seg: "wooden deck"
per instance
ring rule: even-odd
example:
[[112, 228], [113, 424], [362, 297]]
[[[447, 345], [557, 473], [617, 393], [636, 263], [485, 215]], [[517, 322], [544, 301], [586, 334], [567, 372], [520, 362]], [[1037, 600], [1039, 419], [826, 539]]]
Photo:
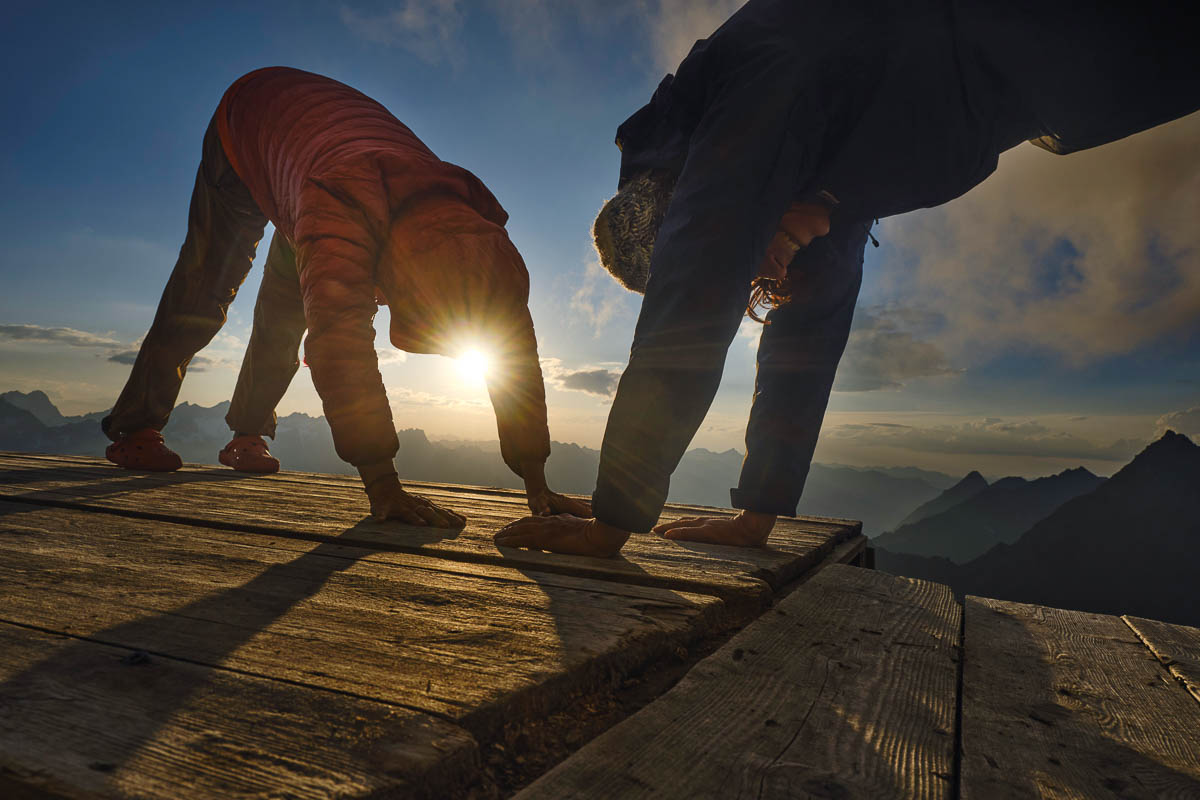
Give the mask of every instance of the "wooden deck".
[[[820, 519], [782, 520], [767, 551], [681, 544], [649, 536], [635, 536], [619, 559], [591, 559], [495, 548], [491, 536], [498, 526], [525, 513], [522, 496], [512, 491], [438, 485], [412, 487], [469, 515], [465, 530], [442, 531], [371, 522], [358, 481], [335, 476], [294, 473], [248, 477], [224, 469], [191, 467], [169, 475], [123, 472], [96, 458], [0, 454], [0, 797], [454, 797], [487, 792], [482, 763], [506, 727], [561, 711], [703, 638], [744, 627], [794, 584], [828, 564], [860, 559], [865, 542], [854, 522]], [[694, 514], [692, 507], [671, 506], [664, 517]]]
[[1200, 696], [1196, 696], [1200, 629], [969, 597], [961, 607], [946, 586], [837, 565], [825, 569], [691, 670], [673, 690], [596, 739], [517, 796], [521, 800], [560, 800], [564, 798], [837, 798], [842, 799], [913, 798], [981, 800], [1023, 798], [1151, 800], [1200, 797]]

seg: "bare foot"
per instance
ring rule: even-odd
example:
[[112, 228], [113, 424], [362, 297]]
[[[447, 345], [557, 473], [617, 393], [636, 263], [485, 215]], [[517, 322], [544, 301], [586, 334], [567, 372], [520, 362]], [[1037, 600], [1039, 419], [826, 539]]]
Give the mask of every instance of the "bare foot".
[[507, 525], [495, 535], [494, 540], [498, 546], [541, 550], [555, 553], [604, 557], [615, 556], [630, 536], [629, 532], [620, 530], [594, 519], [586, 519], [566, 514], [560, 514], [555, 516], [534, 516], [521, 519]]
[[652, 530], [667, 539], [748, 547], [764, 547], [776, 520], [776, 516], [743, 510], [737, 517], [693, 517], [660, 524]]

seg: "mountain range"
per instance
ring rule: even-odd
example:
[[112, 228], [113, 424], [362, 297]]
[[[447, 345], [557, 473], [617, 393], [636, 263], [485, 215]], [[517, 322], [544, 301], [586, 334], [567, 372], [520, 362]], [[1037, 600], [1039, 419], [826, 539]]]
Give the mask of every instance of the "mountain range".
[[[951, 585], [958, 595], [969, 594], [1108, 614], [1129, 614], [1189, 625], [1200, 625], [1200, 560], [1196, 555], [1200, 540], [1200, 448], [1185, 436], [1169, 431], [1113, 476], [1058, 506], [1010, 543], [1002, 543], [962, 565], [945, 558], [891, 552], [887, 548], [876, 549], [877, 569]], [[1071, 478], [1085, 484], [1084, 475]]]
[[876, 537], [875, 546], [899, 553], [944, 557], [956, 563], [965, 563], [985, 553], [997, 544], [1014, 542], [1035, 524], [1068, 500], [1096, 489], [1104, 480], [1081, 467], [1031, 481], [1017, 477], [1004, 478], [989, 485], [976, 471], [938, 497], [914, 511], [900, 527]]
[[[894, 527], [917, 505], [933, 499], [955, 481], [950, 475], [912, 468], [867, 468], [813, 464], [798, 513], [803, 514], [861, 519], [869, 536]], [[97, 425], [105, 410], [75, 417], [62, 416], [44, 391], [0, 393], [0, 449], [100, 456], [109, 442]], [[522, 482], [503, 465], [497, 442], [431, 441], [421, 429], [398, 430], [400, 446], [395, 462], [401, 479], [518, 488]], [[732, 449], [720, 453], [699, 448], [687, 451], [671, 480], [670, 500], [677, 503], [729, 507], [729, 488], [737, 483], [744, 454]], [[353, 469], [337, 457], [325, 418], [296, 413], [280, 417], [271, 449], [287, 469], [317, 472], [351, 474]], [[228, 402], [207, 407], [184, 403], [176, 407], [163, 434], [185, 462], [215, 464], [217, 453], [231, 435], [224, 421]], [[575, 444], [554, 442], [546, 471], [554, 489], [588, 495], [594, 487], [600, 451]]]
[[970, 499], [989, 486], [988, 481], [977, 471], [972, 471], [953, 486], [932, 500], [921, 505], [901, 521], [900, 528], [910, 525], [948, 510], [957, 505]]

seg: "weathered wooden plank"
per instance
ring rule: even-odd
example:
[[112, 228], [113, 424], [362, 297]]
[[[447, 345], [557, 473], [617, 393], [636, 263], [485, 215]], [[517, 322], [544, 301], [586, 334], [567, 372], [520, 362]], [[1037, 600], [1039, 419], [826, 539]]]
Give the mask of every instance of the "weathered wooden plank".
[[478, 775], [479, 759], [475, 740], [459, 727], [413, 710], [260, 678], [0, 623], [0, 795], [7, 797], [267, 798], [452, 797]]
[[458, 563], [452, 572], [431, 568], [438, 561], [332, 543], [317, 543], [11, 503], [0, 503], [0, 619], [47, 630], [407, 707], [451, 718], [479, 737], [490, 737], [504, 722], [558, 708], [578, 691], [593, 690], [708, 631], [722, 604], [717, 598], [570, 576]]
[[676, 687], [594, 741], [519, 794], [518, 798], [803, 798], [946, 798], [951, 797], [960, 611], [948, 587], [839, 565], [829, 566], [691, 670]]
[[[636, 535], [617, 559], [597, 559], [497, 548], [491, 538], [500, 526], [527, 513], [522, 494], [506, 490], [412, 484], [413, 489], [466, 513], [470, 520], [465, 530], [449, 533], [371, 520], [358, 482], [346, 477], [282, 473], [272, 476], [248, 476], [221, 469], [188, 467], [174, 474], [135, 473], [119, 470], [99, 459], [0, 454], [0, 497], [43, 504], [98, 509], [178, 522], [194, 522], [324, 540], [334, 537], [362, 545], [455, 560], [508, 565], [716, 595], [725, 599], [733, 610], [749, 614], [769, 603], [773, 592], [821, 561], [838, 543], [858, 533], [857, 523], [819, 519], [781, 520], [773, 534], [771, 548], [759, 549], [671, 542], [652, 535]], [[698, 513], [695, 507], [671, 506], [663, 519]], [[704, 513], [725, 513], [729, 510], [703, 509]]]
[[1184, 684], [1195, 698], [1200, 702], [1200, 629], [1136, 617], [1124, 616], [1124, 620], [1158, 659], [1179, 680]]
[[962, 710], [962, 797], [967, 800], [1034, 797], [1147, 799], [1200, 797], [1200, 708], [1118, 617], [970, 597], [965, 600], [964, 663]]

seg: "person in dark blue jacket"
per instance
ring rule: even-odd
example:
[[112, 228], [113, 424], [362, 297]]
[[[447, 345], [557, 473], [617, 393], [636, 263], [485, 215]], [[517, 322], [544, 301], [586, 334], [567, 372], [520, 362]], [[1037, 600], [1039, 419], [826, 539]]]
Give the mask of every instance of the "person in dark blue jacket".
[[597, 219], [596, 238], [604, 263], [625, 286], [646, 293], [628, 363], [609, 414], [591, 520], [566, 516], [520, 519], [497, 534], [497, 544], [593, 555], [615, 555], [631, 533], [651, 531], [665, 502], [671, 474], [701, 423], [718, 388], [726, 354], [750, 299], [753, 281], [768, 276], [785, 252], [786, 279], [773, 283], [775, 300], [760, 342], [754, 402], [747, 431], [747, 456], [731, 504], [743, 512], [733, 519], [699, 518], [653, 528], [669, 538], [749, 545], [764, 545], [777, 515], [793, 515], [804, 485], [836, 369], [847, 339], [861, 277], [863, 251], [872, 219], [948, 202], [983, 181], [995, 168], [1000, 153], [1026, 140], [1059, 154], [1092, 147], [1187, 114], [1200, 106], [1200, 75], [1191, 42], [1195, 30], [1183, 8], [1172, 3], [1054, 5], [1018, 0], [922, 0], [901, 4], [872, 0], [844, 3], [750, 0], [663, 80], [649, 103], [618, 128], [622, 159], [618, 193]]

